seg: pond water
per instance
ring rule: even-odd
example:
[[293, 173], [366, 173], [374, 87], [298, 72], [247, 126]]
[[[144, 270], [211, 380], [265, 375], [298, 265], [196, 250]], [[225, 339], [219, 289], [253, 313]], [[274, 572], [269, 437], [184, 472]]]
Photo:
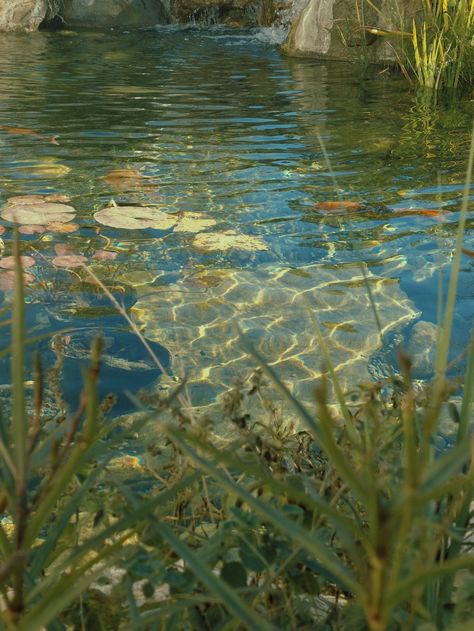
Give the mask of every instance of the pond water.
[[[129, 311], [174, 382], [187, 373], [189, 395], [196, 406], [208, 405], [237, 377], [245, 377], [253, 364], [242, 349], [234, 324], [238, 324], [298, 396], [308, 401], [322, 362], [314, 321], [315, 313], [343, 383], [352, 384], [386, 375], [401, 342], [413, 353], [417, 378], [427, 378], [437, 316], [440, 274], [445, 288], [459, 213], [470, 134], [472, 103], [465, 101], [429, 107], [424, 96], [411, 91], [403, 79], [376, 71], [362, 78], [355, 65], [283, 58], [275, 47], [271, 31], [235, 32], [230, 30], [163, 27], [139, 32], [42, 32], [24, 36], [1, 35], [0, 44], [0, 201], [4, 213], [8, 197], [33, 194], [69, 196], [77, 215], [67, 224], [22, 229], [23, 253], [33, 258], [27, 293], [29, 335], [57, 334], [54, 341], [42, 338], [38, 345], [48, 366], [55, 361], [54, 347], [60, 343], [65, 357], [64, 387], [71, 400], [77, 395], [79, 371], [91, 339], [99, 329], [104, 333], [104, 369], [100, 392], [134, 390], [142, 386], [167, 387], [158, 370], [123, 318], [84, 270], [56, 257], [84, 255], [91, 270]], [[474, 298], [474, 260], [463, 258], [451, 358], [462, 355], [471, 329]], [[371, 286], [384, 331], [388, 353], [382, 353], [366, 286]], [[136, 219], [146, 213], [137, 206], [161, 211], [149, 228], [137, 229]], [[5, 257], [11, 253], [12, 223], [3, 217]], [[11, 299], [8, 274], [1, 273], [0, 284], [4, 307]], [[465, 248], [474, 249], [473, 221], [469, 217]], [[122, 393], [116, 411], [131, 410], [132, 403]], [[7, 359], [1, 365], [1, 384], [9, 383]], [[99, 222], [93, 214], [109, 205], [109, 212]], [[462, 370], [462, 356], [453, 370]]]

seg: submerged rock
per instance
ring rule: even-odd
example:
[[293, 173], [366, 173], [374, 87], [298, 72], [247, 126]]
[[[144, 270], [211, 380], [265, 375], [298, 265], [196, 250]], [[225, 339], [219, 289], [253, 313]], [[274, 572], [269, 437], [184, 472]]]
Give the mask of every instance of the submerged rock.
[[[414, 306], [395, 281], [374, 276], [366, 267], [363, 271], [356, 265], [347, 265], [339, 268], [316, 264], [296, 269], [261, 266], [254, 270], [203, 269], [165, 287], [136, 286], [138, 299], [132, 309], [146, 339], [165, 345], [171, 355], [171, 373], [179, 377], [183, 365], [187, 371], [187, 389], [194, 406], [206, 406], [233, 385], [236, 378], [244, 378], [256, 365], [243, 348], [235, 324], [239, 325], [255, 348], [259, 351], [298, 400], [310, 406], [314, 404], [314, 388], [324, 368], [324, 359], [313, 320], [314, 314], [318, 317], [331, 359], [344, 389], [370, 380], [367, 365], [369, 357], [379, 348], [380, 338], [365, 285], [364, 273], [371, 286], [383, 332], [401, 327], [419, 315]], [[272, 390], [267, 390], [268, 398], [276, 397]]]
[[438, 334], [438, 327], [432, 322], [421, 320], [414, 325], [411, 334], [407, 351], [412, 363], [412, 373], [415, 378], [425, 378], [429, 377], [433, 374], [435, 363]]

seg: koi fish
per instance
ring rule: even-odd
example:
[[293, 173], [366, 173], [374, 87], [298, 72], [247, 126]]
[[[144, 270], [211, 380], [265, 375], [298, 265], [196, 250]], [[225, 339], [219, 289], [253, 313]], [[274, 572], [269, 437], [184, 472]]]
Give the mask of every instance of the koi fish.
[[439, 209], [413, 208], [396, 208], [396, 212], [405, 214], [410, 215], [421, 215], [431, 217], [436, 220], [442, 222], [446, 222], [446, 214], [443, 210]]
[[323, 213], [328, 213], [341, 214], [347, 212], [354, 212], [362, 208], [362, 204], [358, 202], [352, 201], [339, 200], [337, 201], [332, 201], [316, 202], [313, 206], [314, 209]]
[[12, 135], [27, 135], [40, 140], [46, 140], [55, 145], [59, 145], [59, 142], [57, 140], [58, 136], [57, 135], [50, 137], [39, 133], [34, 130], [27, 128], [16, 127], [5, 125], [0, 125], [0, 131], [2, 131]]

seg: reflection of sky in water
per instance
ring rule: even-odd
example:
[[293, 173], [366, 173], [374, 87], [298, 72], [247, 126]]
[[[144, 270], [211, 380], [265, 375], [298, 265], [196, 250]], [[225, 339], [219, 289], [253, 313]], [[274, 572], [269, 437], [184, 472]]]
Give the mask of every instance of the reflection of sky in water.
[[[401, 79], [376, 76], [359, 79], [353, 66], [283, 58], [258, 34], [161, 28], [136, 34], [104, 33], [51, 34], [37, 33], [25, 38], [5, 35], [0, 43], [0, 170], [0, 202], [13, 194], [61, 192], [69, 194], [78, 213], [79, 232], [72, 235], [44, 234], [37, 246], [47, 258], [53, 256], [55, 243], [64, 241], [91, 260], [96, 249], [113, 248], [119, 255], [113, 263], [94, 263], [98, 275], [114, 286], [126, 272], [151, 275], [153, 288], [164, 288], [204, 269], [252, 269], [268, 265], [301, 267], [319, 262], [333, 266], [364, 261], [373, 275], [397, 280], [425, 321], [436, 321], [437, 271], [440, 267], [446, 281], [456, 228], [469, 138], [469, 107], [466, 102], [429, 111], [421, 100], [408, 91]], [[262, 238], [268, 250], [204, 252], [193, 246], [194, 235], [169, 231], [126, 232], [103, 227], [98, 235], [91, 214], [112, 198], [119, 203], [157, 204], [168, 213], [199, 212], [217, 221], [213, 231], [232, 230]], [[34, 287], [31, 300], [44, 305], [48, 318], [36, 309], [38, 326], [55, 330], [66, 323], [78, 330], [85, 315], [94, 323], [103, 317], [97, 292], [91, 297], [70, 271], [55, 272], [40, 258], [35, 273], [42, 282]], [[465, 260], [462, 267], [454, 347], [465, 345], [472, 316], [472, 261]], [[316, 211], [314, 203], [340, 198], [363, 203], [359, 211], [340, 216]], [[139, 179], [122, 186], [104, 177], [113, 169], [139, 170]], [[318, 139], [320, 133], [326, 146], [333, 172], [329, 172]], [[472, 225], [469, 221], [465, 247], [474, 249]], [[442, 222], [422, 211], [443, 208]], [[121, 326], [120, 317], [108, 316], [108, 326]], [[11, 128], [32, 129], [38, 134], [11, 133]], [[48, 141], [58, 134], [59, 147]], [[125, 289], [124, 302], [134, 293]], [[3, 236], [9, 249], [10, 232]]]

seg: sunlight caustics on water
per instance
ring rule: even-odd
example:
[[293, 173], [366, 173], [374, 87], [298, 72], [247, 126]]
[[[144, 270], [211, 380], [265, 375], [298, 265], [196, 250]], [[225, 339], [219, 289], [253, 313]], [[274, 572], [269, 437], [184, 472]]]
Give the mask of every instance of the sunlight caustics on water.
[[[282, 58], [275, 46], [278, 32], [162, 27], [140, 32], [42, 32], [25, 36], [2, 36], [0, 43], [0, 211], [4, 216], [8, 198], [18, 195], [67, 195], [76, 214], [67, 227], [23, 220], [22, 237], [26, 254], [35, 260], [29, 269], [28, 324], [35, 333], [56, 332], [66, 351], [66, 371], [76, 371], [94, 331], [105, 331], [103, 394], [115, 387], [157, 384], [160, 375], [101, 291], [67, 257], [79, 255], [130, 312], [176, 380], [187, 371], [192, 401], [204, 406], [253, 366], [238, 343], [233, 323], [237, 322], [298, 395], [309, 400], [314, 377], [320, 374], [321, 360], [309, 310], [315, 307], [335, 364], [346, 383], [357, 383], [386, 372], [364, 284], [364, 272], [372, 286], [390, 349], [403, 341], [413, 353], [417, 377], [429, 377], [430, 349], [434, 342], [439, 268], [446, 282], [460, 206], [470, 129], [471, 104], [460, 102], [432, 110], [398, 78], [377, 73], [361, 79], [353, 65]], [[463, 259], [452, 356], [462, 353], [473, 318], [473, 260]], [[0, 273], [1, 299], [8, 304], [12, 293], [8, 271]], [[3, 217], [5, 257], [11, 254], [12, 222]], [[153, 222], [144, 228], [144, 213], [135, 207], [153, 207]], [[472, 222], [469, 218], [465, 248], [474, 250]], [[318, 138], [323, 137], [333, 171], [328, 167]], [[53, 362], [52, 344], [44, 341], [42, 349]], [[3, 364], [1, 382], [8, 382], [7, 363]], [[117, 409], [130, 406], [124, 398]], [[109, 204], [109, 212], [94, 215]]]

